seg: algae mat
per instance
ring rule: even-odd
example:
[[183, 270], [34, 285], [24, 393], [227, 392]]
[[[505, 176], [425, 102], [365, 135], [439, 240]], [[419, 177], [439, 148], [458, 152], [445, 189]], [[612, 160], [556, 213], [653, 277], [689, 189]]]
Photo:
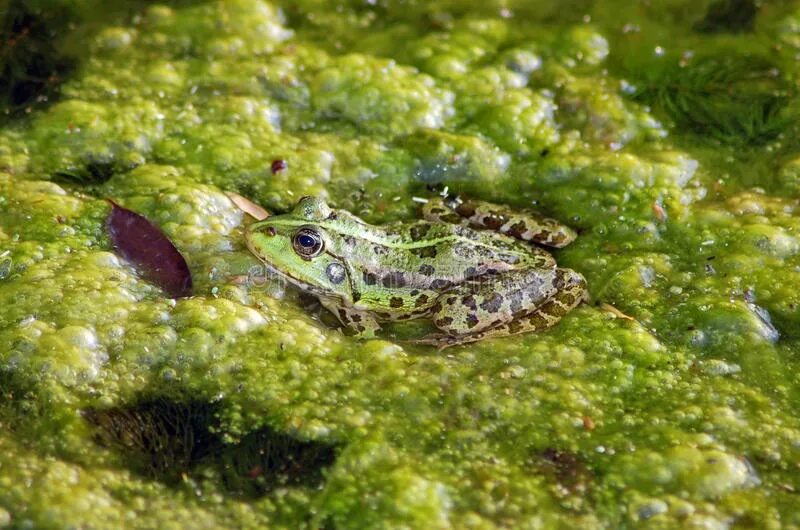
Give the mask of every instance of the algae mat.
[[[4, 6], [0, 48], [0, 420], [0, 528], [577, 528], [800, 528], [800, 313], [800, 147], [798, 143], [800, 3], [785, 1], [464, 1], [231, 1], [127, 2], [16, 0]], [[232, 190], [275, 211], [286, 211], [300, 196], [313, 194], [376, 223], [415, 217], [413, 198], [445, 185], [474, 197], [543, 211], [580, 229], [579, 239], [555, 257], [586, 276], [592, 299], [548, 332], [473, 344], [441, 352], [396, 341], [414, 330], [389, 330], [381, 340], [359, 341], [343, 334], [315, 305], [277, 281], [255, 284], [235, 281], [258, 264], [242, 243], [245, 216], [224, 194]], [[113, 252], [106, 230], [107, 197], [150, 218], [169, 236], [186, 258], [194, 278], [194, 296], [171, 300]]]

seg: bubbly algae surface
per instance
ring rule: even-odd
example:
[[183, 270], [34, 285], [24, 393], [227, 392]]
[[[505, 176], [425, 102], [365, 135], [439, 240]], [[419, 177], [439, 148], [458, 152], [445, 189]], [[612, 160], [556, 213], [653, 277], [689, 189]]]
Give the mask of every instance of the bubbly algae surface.
[[[407, 1], [240, 0], [157, 2], [12, 1], [4, 14], [0, 138], [0, 528], [705, 528], [800, 528], [800, 175], [799, 110], [800, 5], [796, 2], [698, 1]], [[243, 214], [224, 194], [233, 190], [276, 212], [287, 209], [301, 196], [314, 193], [375, 223], [414, 217], [414, 201], [432, 184], [518, 207], [533, 206], [580, 229], [582, 235], [556, 259], [587, 276], [592, 299], [548, 332], [468, 345], [442, 353], [392, 340], [359, 341], [344, 335], [312, 304], [278, 282], [250, 284], [236, 280], [259, 264], [242, 245]], [[107, 197], [159, 224], [185, 256], [194, 276], [195, 296], [172, 301], [112, 252], [105, 226]]]

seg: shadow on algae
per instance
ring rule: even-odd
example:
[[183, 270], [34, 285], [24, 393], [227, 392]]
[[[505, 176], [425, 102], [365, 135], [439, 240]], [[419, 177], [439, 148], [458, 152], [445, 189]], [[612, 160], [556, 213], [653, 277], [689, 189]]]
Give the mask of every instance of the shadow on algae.
[[119, 451], [122, 456], [121, 460], [133, 471], [145, 477], [176, 486], [187, 475], [209, 471], [220, 480], [223, 491], [232, 496], [254, 498], [265, 494], [277, 487], [300, 486], [316, 487], [322, 484], [324, 470], [334, 462], [338, 450], [335, 445], [312, 441], [302, 441], [267, 427], [248, 434], [235, 444], [228, 444], [217, 434], [215, 406], [201, 402], [175, 402], [159, 398], [143, 400], [132, 406], [103, 409], [87, 409], [83, 411], [84, 418], [95, 428], [95, 441], [101, 445]]

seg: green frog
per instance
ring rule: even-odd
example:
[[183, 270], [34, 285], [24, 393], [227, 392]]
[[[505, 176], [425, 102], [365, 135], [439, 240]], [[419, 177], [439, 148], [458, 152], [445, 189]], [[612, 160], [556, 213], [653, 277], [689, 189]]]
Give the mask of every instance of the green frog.
[[553, 257], [538, 245], [560, 248], [575, 240], [575, 231], [557, 221], [532, 212], [515, 212], [498, 205], [450, 196], [430, 199], [422, 206], [422, 220], [378, 226], [371, 225], [347, 211], [330, 208], [321, 198], [303, 197], [291, 212], [266, 218], [249, 226], [244, 234], [249, 250], [272, 270], [313, 295], [345, 325], [364, 338], [374, 337], [382, 322], [427, 318], [440, 330], [414, 341], [443, 348], [484, 339], [540, 330], [551, 327], [587, 296], [585, 278], [571, 269], [558, 267]]

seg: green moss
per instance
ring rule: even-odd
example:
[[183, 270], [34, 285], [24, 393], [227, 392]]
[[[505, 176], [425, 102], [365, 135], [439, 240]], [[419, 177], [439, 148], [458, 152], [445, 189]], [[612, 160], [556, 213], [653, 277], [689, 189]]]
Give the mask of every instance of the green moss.
[[[60, 84], [60, 97], [0, 129], [0, 527], [151, 527], [338, 528], [565, 528], [800, 527], [795, 496], [800, 442], [798, 336], [798, 222], [795, 127], [798, 15], [789, 3], [761, 8], [753, 31], [718, 36], [694, 30], [714, 2], [649, 4], [564, 2], [344, 2], [335, 9], [317, 0], [288, 3], [241, 0], [134, 4], [104, 13], [88, 4], [65, 2], [75, 30], [58, 35], [76, 67]], [[518, 207], [535, 207], [577, 227], [581, 236], [555, 257], [586, 276], [592, 299], [548, 332], [478, 343], [441, 353], [401, 342], [389, 331], [379, 340], [359, 341], [330, 326], [318, 307], [278, 280], [242, 281], [264, 272], [241, 240], [246, 219], [224, 192], [233, 190], [277, 211], [289, 208], [301, 195], [314, 194], [377, 223], [415, 216], [413, 200], [433, 184]], [[160, 225], [186, 258], [194, 277], [195, 297], [171, 301], [112, 252], [105, 230], [109, 197]]]

